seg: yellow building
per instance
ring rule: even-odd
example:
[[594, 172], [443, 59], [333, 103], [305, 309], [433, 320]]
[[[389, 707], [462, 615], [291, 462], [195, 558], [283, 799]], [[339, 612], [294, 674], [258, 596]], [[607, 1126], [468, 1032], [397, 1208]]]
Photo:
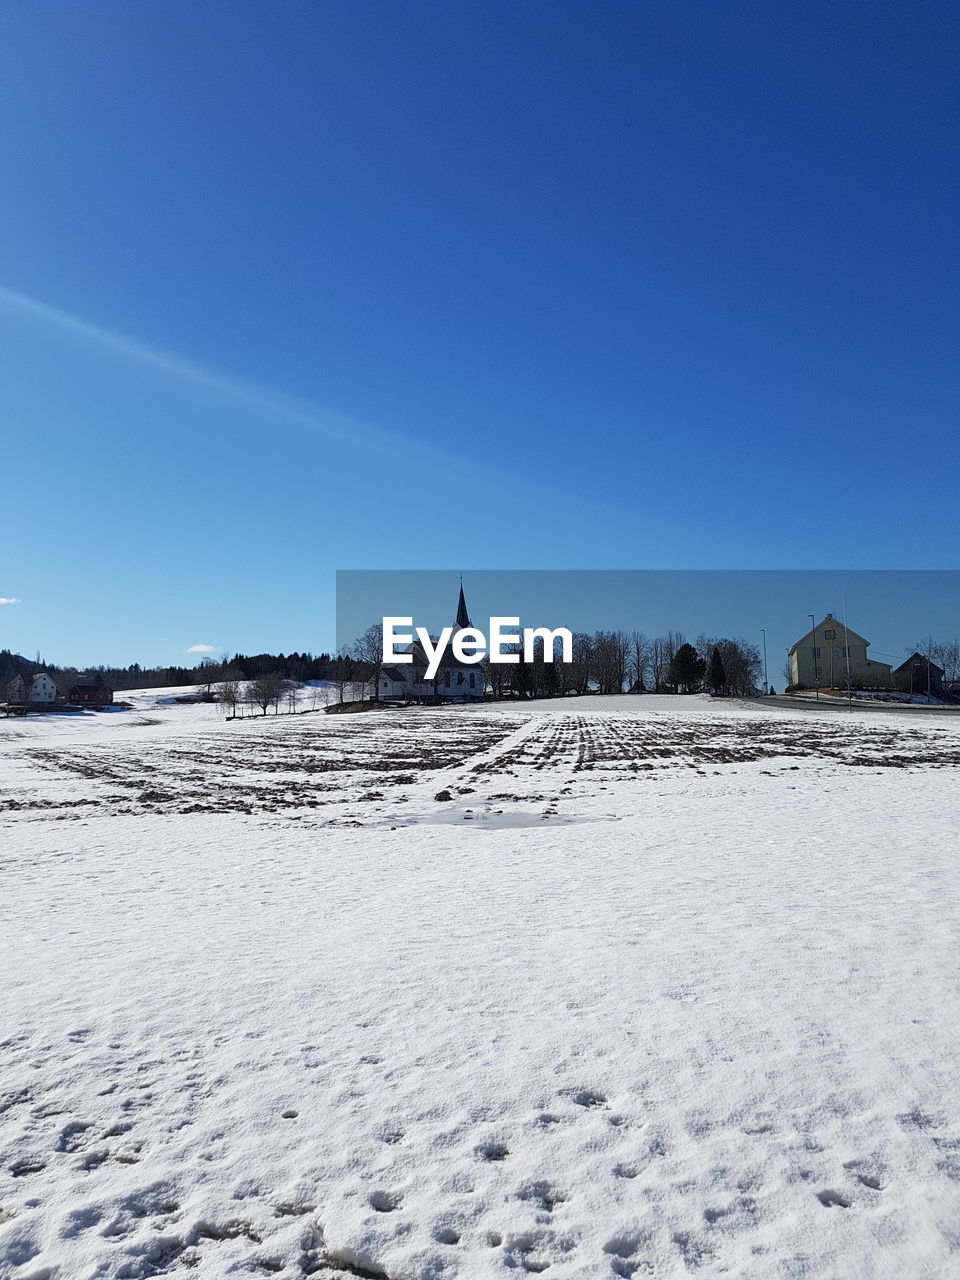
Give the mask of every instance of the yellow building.
[[867, 652], [869, 641], [829, 614], [789, 650], [791, 684], [808, 687], [841, 688], [846, 686], [848, 668], [851, 683], [863, 687], [888, 687], [890, 683], [891, 665], [869, 659]]

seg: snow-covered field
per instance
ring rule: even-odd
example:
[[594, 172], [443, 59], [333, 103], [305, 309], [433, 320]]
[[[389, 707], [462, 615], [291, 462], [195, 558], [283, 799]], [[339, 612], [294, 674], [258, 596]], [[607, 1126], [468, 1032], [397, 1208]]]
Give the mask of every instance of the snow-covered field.
[[787, 710], [655, 697], [222, 721], [216, 707], [169, 704], [139, 693], [134, 711], [0, 722], [0, 1275], [22, 1280], [201, 1275], [491, 1277], [542, 1271], [553, 1277], [952, 1277], [960, 1274], [960, 886], [957, 831], [960, 720]]

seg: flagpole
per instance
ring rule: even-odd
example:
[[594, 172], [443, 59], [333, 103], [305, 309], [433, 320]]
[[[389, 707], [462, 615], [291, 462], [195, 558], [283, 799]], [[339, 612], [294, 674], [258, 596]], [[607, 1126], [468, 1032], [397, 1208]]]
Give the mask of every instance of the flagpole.
[[845, 588], [845, 582], [842, 586], [843, 615], [844, 621], [846, 674], [848, 697], [848, 708], [852, 713], [852, 691], [850, 673], [849, 642], [847, 623]]

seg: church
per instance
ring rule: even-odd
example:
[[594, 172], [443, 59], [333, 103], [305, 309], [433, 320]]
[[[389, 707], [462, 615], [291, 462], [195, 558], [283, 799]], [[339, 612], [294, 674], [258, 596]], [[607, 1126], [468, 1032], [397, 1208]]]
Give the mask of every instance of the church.
[[[413, 662], [408, 664], [386, 665], [380, 671], [377, 696], [382, 701], [425, 702], [473, 702], [484, 700], [485, 678], [482, 663], [464, 664], [453, 655], [451, 646], [447, 647], [435, 679], [426, 681], [427, 658], [419, 642], [415, 641], [405, 649], [413, 655]], [[458, 603], [454, 625], [454, 634], [472, 626], [461, 581]]]

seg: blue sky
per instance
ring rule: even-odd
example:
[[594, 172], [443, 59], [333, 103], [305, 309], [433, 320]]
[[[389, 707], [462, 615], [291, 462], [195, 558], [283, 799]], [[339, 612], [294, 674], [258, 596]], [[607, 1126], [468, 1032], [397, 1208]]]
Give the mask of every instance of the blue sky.
[[8, 0], [0, 15], [0, 406], [5, 437], [0, 525], [0, 600], [0, 644], [57, 661], [178, 662], [198, 643], [220, 650], [322, 649], [332, 645], [335, 568], [946, 568], [955, 565], [958, 287], [958, 12], [954, 4], [448, 3], [46, 3]]

